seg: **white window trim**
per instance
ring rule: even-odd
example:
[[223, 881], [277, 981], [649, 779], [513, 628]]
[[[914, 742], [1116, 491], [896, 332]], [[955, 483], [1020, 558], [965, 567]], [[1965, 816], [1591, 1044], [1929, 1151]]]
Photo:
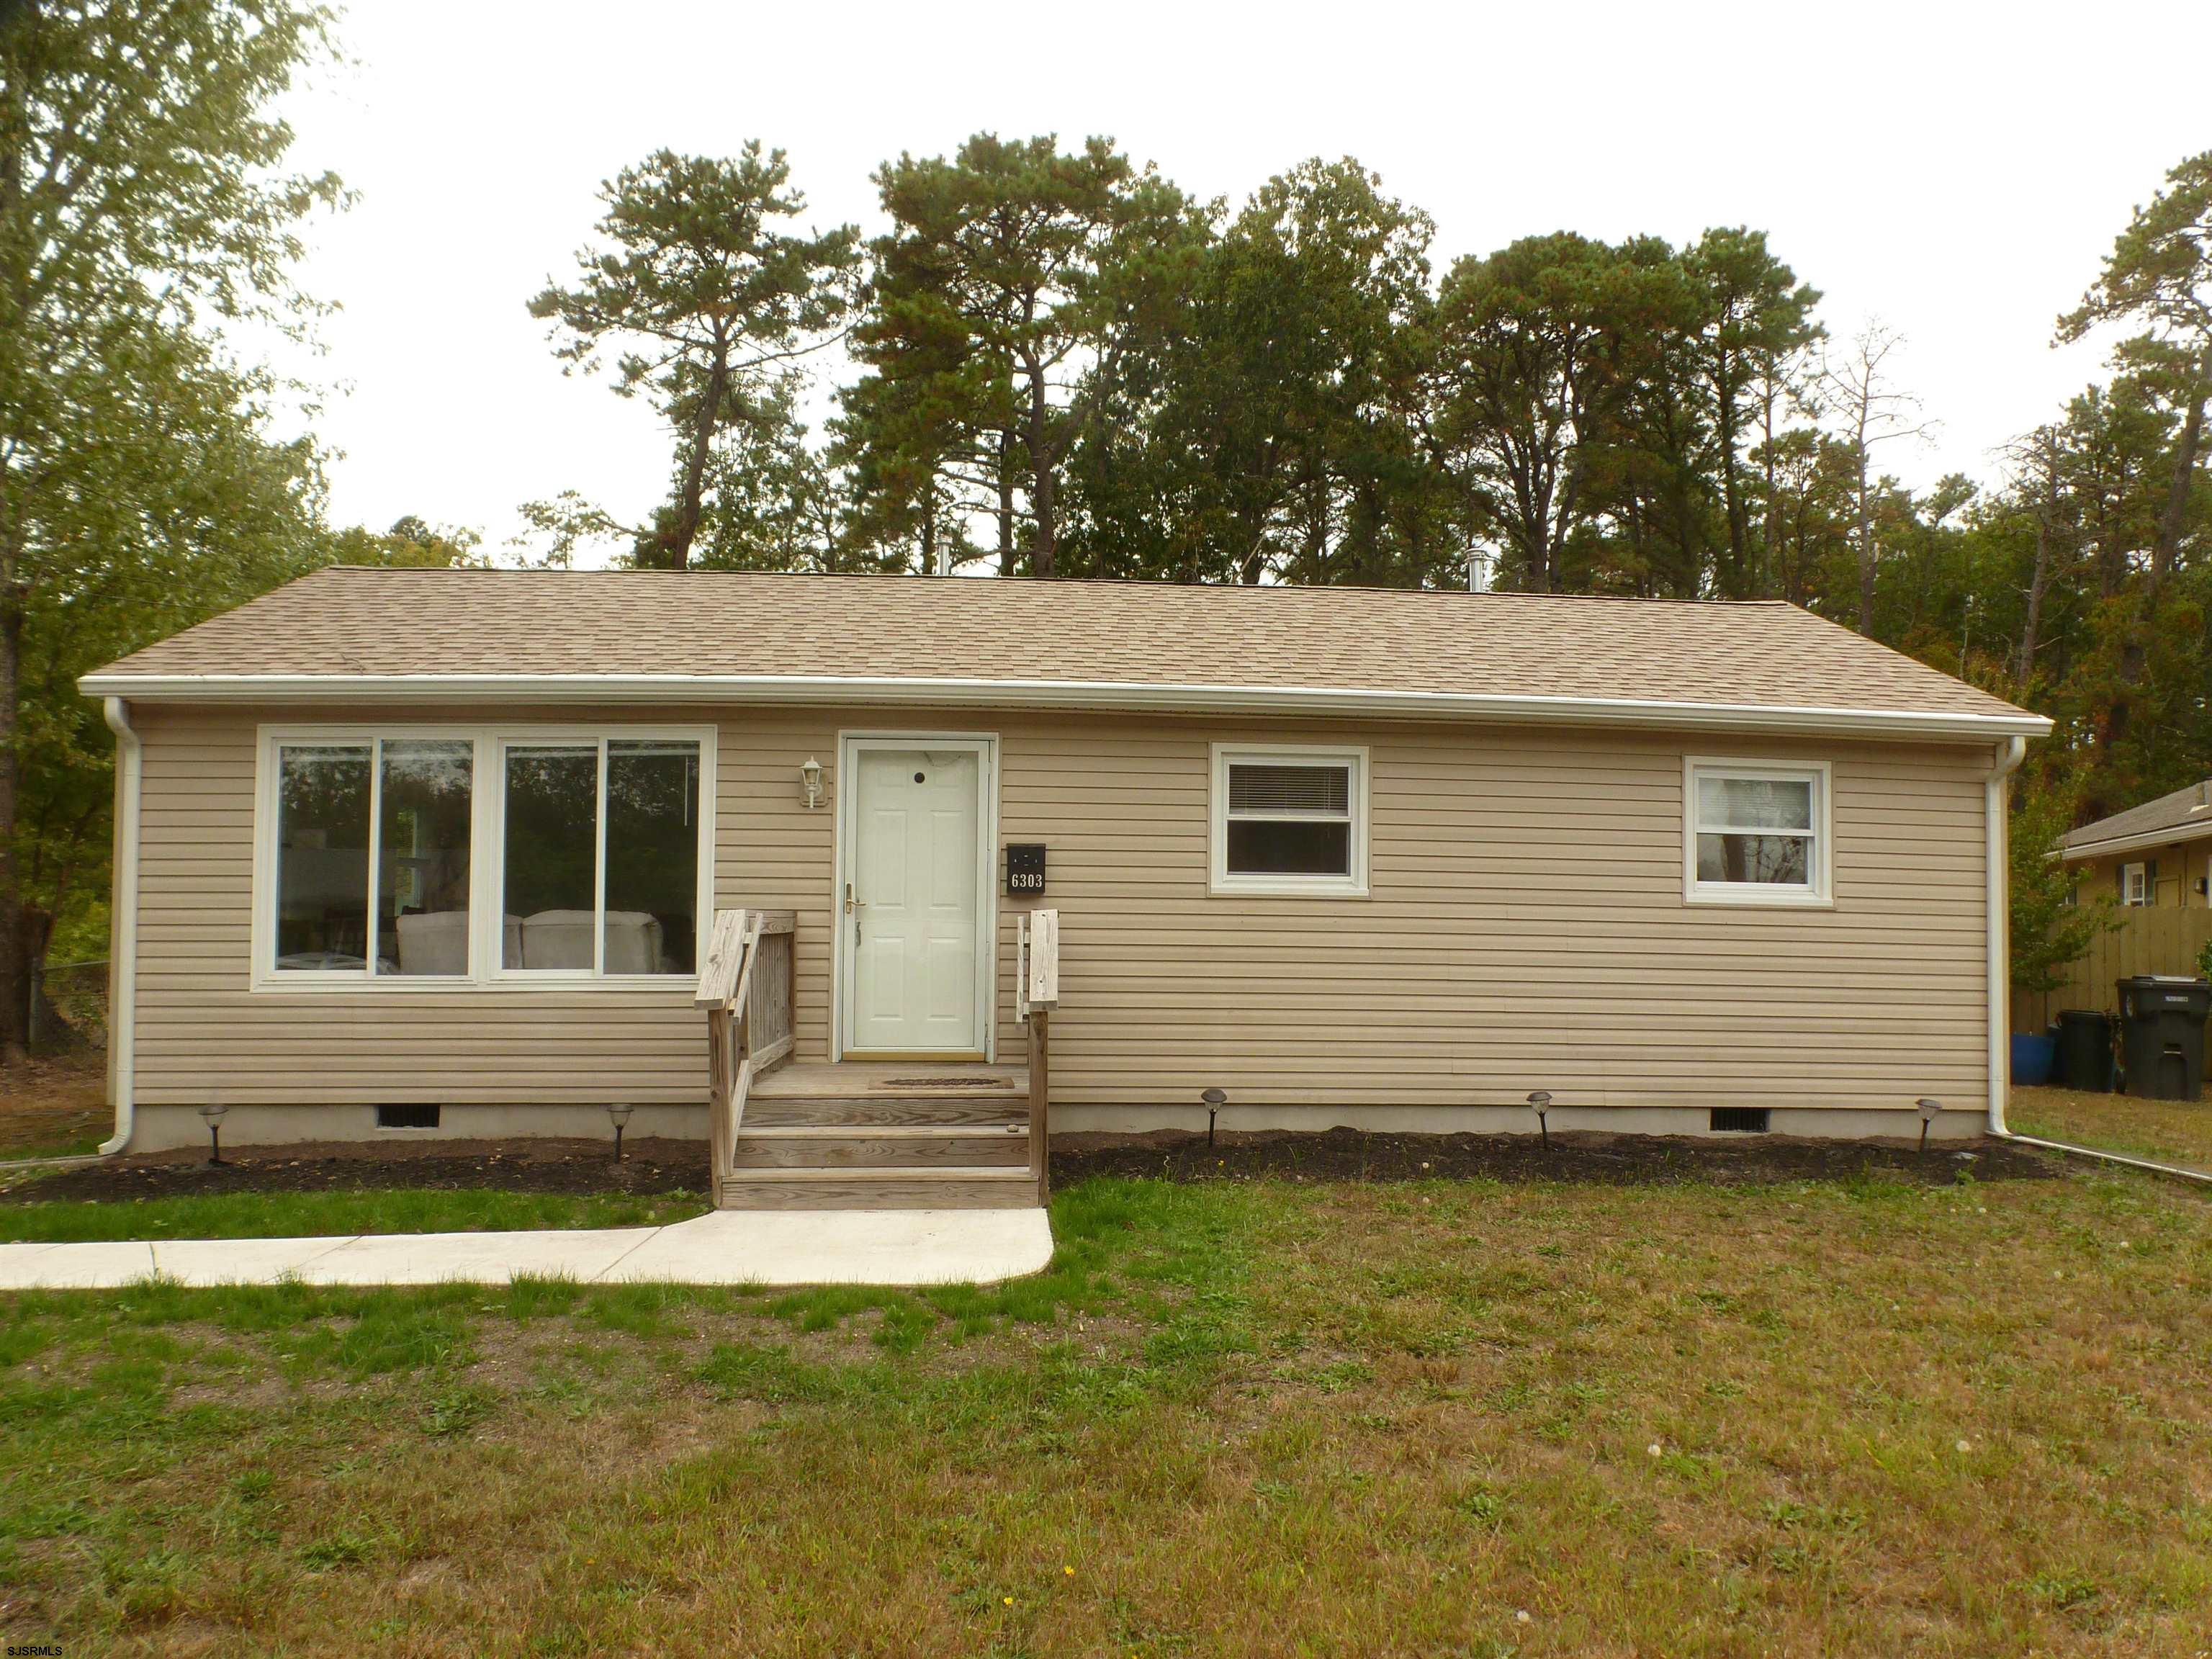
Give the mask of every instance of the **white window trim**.
[[[1209, 893], [1217, 896], [1364, 897], [1369, 896], [1370, 752], [1367, 746], [1218, 742], [1211, 744], [1211, 781], [1209, 810]], [[1237, 874], [1227, 868], [1227, 837], [1230, 765], [1239, 762], [1277, 764], [1293, 763], [1349, 764], [1350, 848], [1347, 875]]]
[[2121, 866], [2122, 908], [2152, 908], [2154, 898], [2148, 872], [2148, 861], [2138, 860], [2123, 863]]
[[[1685, 756], [1682, 799], [1684, 903], [1768, 908], [1833, 908], [1832, 775], [1831, 763], [1825, 761], [1776, 760], [1726, 756]], [[1700, 775], [1760, 780], [1808, 781], [1813, 784], [1812, 882], [1802, 887], [1760, 883], [1721, 883], [1700, 881], [1697, 874], [1698, 781]]]
[[[702, 950], [711, 928], [714, 891], [717, 731], [712, 726], [608, 723], [583, 726], [500, 724], [379, 722], [337, 725], [263, 726], [258, 732], [249, 988], [257, 993], [421, 994], [463, 990], [580, 989], [692, 994], [694, 975], [602, 975], [591, 971], [508, 969], [503, 966], [504, 754], [507, 745], [634, 739], [696, 742], [700, 750], [699, 810], [700, 855], [696, 917], [696, 948]], [[473, 744], [471, 827], [470, 971], [465, 975], [378, 975], [369, 969], [275, 969], [279, 749], [286, 745], [368, 743], [376, 738], [467, 741]], [[604, 882], [605, 814], [601, 801], [595, 886]], [[372, 768], [371, 868], [379, 832], [374, 798], [381, 782]]]

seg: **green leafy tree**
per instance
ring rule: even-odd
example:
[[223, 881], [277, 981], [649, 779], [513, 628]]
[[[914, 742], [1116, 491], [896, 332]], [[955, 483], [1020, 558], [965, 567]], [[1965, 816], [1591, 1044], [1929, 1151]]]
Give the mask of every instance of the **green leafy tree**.
[[2140, 331], [2120, 348], [2120, 362], [2164, 392], [2180, 418], [2154, 549], [2154, 589], [2179, 559], [2204, 447], [2206, 404], [2212, 397], [2212, 149], [2177, 164], [2149, 204], [2136, 210], [2081, 306], [2059, 320], [2059, 337], [2075, 340], [2100, 324], [2130, 325]]
[[685, 568], [708, 510], [707, 490], [717, 445], [729, 436], [772, 449], [776, 438], [762, 431], [783, 412], [782, 374], [794, 361], [819, 348], [846, 315], [860, 256], [856, 230], [848, 226], [805, 236], [775, 228], [804, 213], [804, 196], [790, 188], [786, 154], [750, 140], [735, 160], [656, 153], [602, 186], [601, 246], [581, 250], [575, 286], [550, 285], [529, 302], [532, 315], [552, 324], [556, 353], [568, 367], [595, 373], [611, 348], [614, 388], [620, 396], [647, 395], [672, 427], [678, 441], [672, 500], [647, 526], [625, 526], [572, 496], [531, 505], [526, 514], [562, 546], [609, 534], [628, 535], [634, 564], [647, 568]]
[[776, 570], [849, 571], [893, 568], [860, 545], [848, 522], [850, 490], [829, 459], [812, 446], [796, 408], [800, 386], [796, 376], [787, 376], [754, 419], [747, 422], [713, 458], [709, 495], [714, 506], [702, 527], [694, 561], [700, 568]]
[[2058, 320], [2058, 337], [2075, 340], [2101, 324], [2135, 328], [2114, 355], [2126, 378], [2169, 414], [2174, 423], [2143, 578], [2113, 581], [2106, 630], [2111, 663], [2099, 739], [2115, 767], [2124, 765], [2124, 751], [2142, 737], [2154, 744], [2167, 733], [2155, 722], [2160, 687], [2152, 672], [2154, 654], [2172, 660], [2191, 628], [2202, 628], [2202, 607], [2185, 601], [2180, 618], [2163, 614], [2192, 532], [2205, 519], [2203, 469], [2206, 404], [2212, 396], [2212, 150], [2179, 163], [2148, 205], [2136, 209], [2081, 306]]
[[990, 556], [969, 528], [979, 518], [993, 525], [999, 570], [1010, 574], [1015, 560], [1018, 523], [1012, 400], [1002, 385], [1004, 372], [953, 316], [883, 278], [880, 268], [853, 335], [854, 355], [869, 372], [841, 391], [830, 458], [850, 482], [848, 536], [852, 544], [918, 574], [949, 574]]
[[1717, 584], [1722, 598], [1749, 598], [1765, 592], [1762, 574], [1753, 568], [1751, 517], [1754, 495], [1745, 474], [1756, 415], [1764, 412], [1764, 397], [1787, 377], [1787, 366], [1822, 333], [1813, 314], [1820, 295], [1769, 251], [1765, 233], [1740, 228], [1711, 229], [1681, 256], [1695, 298], [1696, 331], [1692, 354], [1698, 383], [1709, 407], [1726, 523], [1727, 552]]
[[2096, 937], [2116, 925], [2112, 898], [2100, 895], [2087, 902], [2076, 902], [2075, 876], [2055, 856], [2068, 821], [2063, 796], [2049, 793], [2021, 799], [2012, 815], [2008, 841], [2010, 981], [2015, 994], [2034, 995], [2057, 989], [2067, 981], [2063, 969], [2085, 955]]
[[106, 733], [72, 681], [97, 663], [327, 556], [317, 520], [319, 481], [310, 447], [272, 445], [263, 434], [270, 381], [226, 355], [215, 329], [243, 318], [295, 327], [313, 310], [288, 281], [301, 215], [340, 199], [336, 179], [283, 171], [292, 133], [269, 109], [305, 66], [328, 53], [325, 11], [270, 0], [133, 6], [21, 0], [0, 11], [0, 1054], [22, 1052], [28, 970], [58, 911], [98, 883], [106, 830]]
[[856, 334], [857, 355], [880, 374], [904, 380], [898, 396], [864, 392], [851, 410], [891, 417], [853, 433], [895, 450], [871, 464], [874, 477], [905, 476], [913, 501], [923, 507], [953, 457], [974, 457], [996, 438], [1002, 546], [1011, 554], [1015, 483], [1025, 496], [1028, 572], [1046, 578], [1058, 574], [1064, 471], [1073, 447], [1094, 433], [1130, 347], [1177, 293], [1200, 222], [1181, 192], [1097, 137], [1067, 155], [1050, 135], [1012, 143], [986, 133], [968, 139], [951, 159], [901, 156], [875, 175], [893, 231], [877, 244], [871, 318]]
[[1428, 306], [1430, 219], [1384, 193], [1376, 176], [1351, 159], [1308, 161], [1267, 182], [1191, 263], [1176, 304], [1156, 313], [1159, 326], [1133, 346], [1103, 420], [1072, 464], [1079, 568], [1103, 572], [1121, 568], [1182, 579], [1416, 585], [1458, 563], [1459, 545], [1437, 509], [1447, 499], [1415, 444], [1405, 337]]
[[1606, 504], [1599, 460], [1638, 389], [1639, 362], [1653, 341], [1645, 331], [1658, 288], [1670, 275], [1604, 244], [1565, 232], [1523, 240], [1488, 258], [1461, 259], [1443, 283], [1423, 354], [1426, 371], [1425, 437], [1434, 462], [1462, 494], [1472, 534], [1494, 539], [1503, 549], [1506, 580], [1541, 591], [1564, 591], [1571, 586], [1567, 550]]
[[1616, 392], [1597, 405], [1582, 446], [1585, 520], [1570, 534], [1564, 554], [1565, 586], [1577, 589], [1692, 599], [1704, 596], [1711, 584], [1724, 532], [1717, 427], [1701, 376], [1700, 330], [1705, 319], [1705, 298], [1678, 254], [1662, 239], [1638, 236], [1611, 250], [1625, 278], [1601, 343], [1603, 376]]

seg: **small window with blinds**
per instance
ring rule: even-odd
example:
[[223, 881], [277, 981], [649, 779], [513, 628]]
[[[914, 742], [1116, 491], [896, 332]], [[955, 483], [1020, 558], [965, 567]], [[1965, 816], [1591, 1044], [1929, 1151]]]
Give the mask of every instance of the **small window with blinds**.
[[1364, 750], [1215, 746], [1213, 756], [1212, 890], [1217, 893], [1344, 896], [1366, 892], [1365, 792], [1366, 755]]
[[1776, 763], [1692, 758], [1685, 764], [1685, 897], [1688, 902], [1768, 905], [1830, 903], [1829, 770], [1826, 763]]

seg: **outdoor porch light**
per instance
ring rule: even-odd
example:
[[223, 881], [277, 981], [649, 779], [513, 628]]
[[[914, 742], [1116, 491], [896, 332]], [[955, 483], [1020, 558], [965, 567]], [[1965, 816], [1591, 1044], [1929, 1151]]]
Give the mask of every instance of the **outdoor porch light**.
[[1208, 1111], [1208, 1146], [1211, 1150], [1215, 1145], [1215, 1121], [1218, 1109], [1228, 1102], [1225, 1091], [1218, 1087], [1208, 1087], [1201, 1092], [1200, 1098]]
[[1944, 1109], [1939, 1099], [1923, 1097], [1917, 1102], [1921, 1121], [1918, 1151], [1924, 1154], [1930, 1125]]
[[1548, 1152], [1548, 1131], [1547, 1113], [1553, 1097], [1550, 1091], [1540, 1090], [1531, 1092], [1527, 1097], [1528, 1103], [1539, 1117], [1540, 1127], [1544, 1147]]
[[221, 1165], [223, 1162], [220, 1156], [219, 1135], [221, 1121], [227, 1114], [228, 1107], [217, 1100], [198, 1108], [198, 1114], [208, 1125], [211, 1139], [211, 1148], [209, 1162], [210, 1165]]
[[622, 1140], [624, 1127], [634, 1109], [631, 1105], [625, 1103], [614, 1103], [607, 1106], [606, 1109], [613, 1127], [614, 1135], [614, 1160], [618, 1163], [623, 1160]]
[[811, 757], [799, 768], [805, 806], [809, 810], [817, 809], [822, 804], [823, 769], [817, 758]]

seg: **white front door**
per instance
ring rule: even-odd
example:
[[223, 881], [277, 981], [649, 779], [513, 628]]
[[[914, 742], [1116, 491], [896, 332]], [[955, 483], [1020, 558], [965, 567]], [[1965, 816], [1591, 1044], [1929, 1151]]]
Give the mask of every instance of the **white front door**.
[[842, 901], [847, 988], [843, 1047], [848, 1051], [981, 1055], [986, 1046], [982, 979], [987, 907], [981, 866], [988, 744], [979, 740], [903, 741], [848, 739], [844, 761], [848, 836]]

